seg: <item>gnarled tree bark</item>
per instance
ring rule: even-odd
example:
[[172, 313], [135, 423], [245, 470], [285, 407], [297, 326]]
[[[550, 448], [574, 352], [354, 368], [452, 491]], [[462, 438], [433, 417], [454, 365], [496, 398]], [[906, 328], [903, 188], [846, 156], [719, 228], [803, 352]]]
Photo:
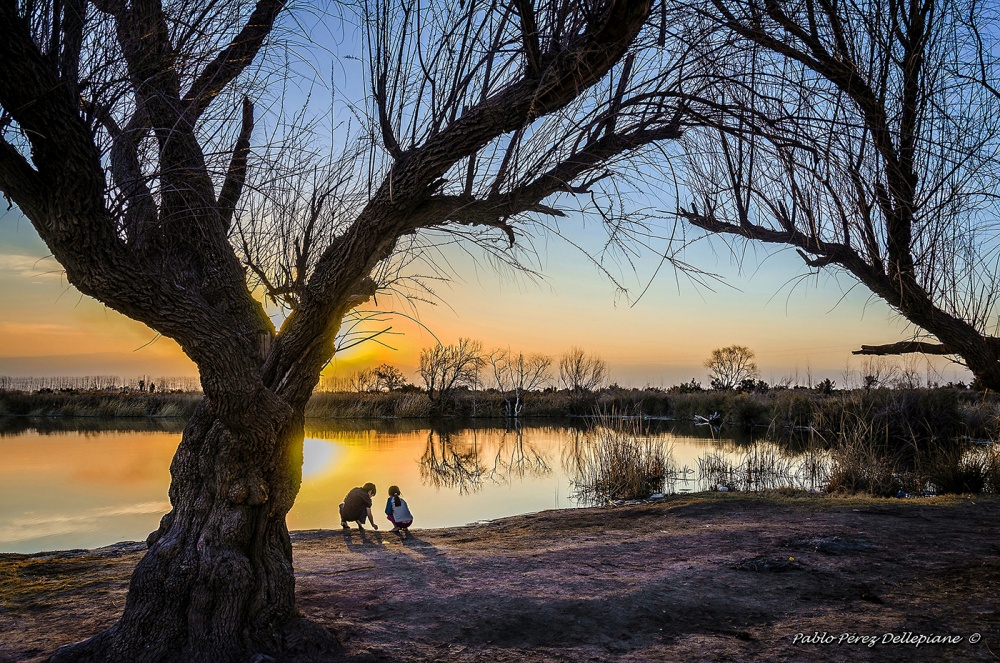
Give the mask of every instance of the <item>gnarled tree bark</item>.
[[[383, 136], [385, 161], [346, 218], [318, 243], [314, 225], [335, 196], [314, 190], [306, 232], [287, 263], [270, 275], [249, 241], [254, 207], [242, 204], [255, 116], [249, 96], [239, 94], [230, 121], [205, 119], [255, 61], [284, 7], [284, 0], [259, 0], [252, 8], [235, 2], [226, 15], [215, 1], [166, 5], [159, 0], [101, 0], [44, 4], [0, 0], [0, 62], [0, 189], [25, 214], [80, 291], [175, 340], [199, 368], [205, 398], [186, 428], [171, 468], [170, 511], [149, 539], [149, 551], [135, 570], [123, 615], [115, 627], [55, 654], [57, 661], [237, 661], [288, 660], [337, 649], [336, 637], [304, 620], [296, 611], [291, 551], [285, 519], [300, 486], [305, 405], [332, 353], [343, 318], [377, 291], [372, 270], [393, 256], [401, 239], [427, 228], [478, 227], [515, 239], [513, 223], [525, 214], [562, 214], [543, 200], [556, 194], [590, 196], [596, 184], [611, 175], [607, 164], [680, 134], [681, 113], [668, 86], [671, 64], [659, 56], [650, 59], [663, 69], [639, 71], [624, 57], [656, 43], [663, 30], [647, 26], [651, 3], [622, 0], [491, 3], [476, 8], [410, 5], [397, 17], [395, 4], [371, 3], [374, 100], [371, 121]], [[288, 306], [288, 316], [277, 330], [252, 292], [259, 282], [267, 296]], [[415, 47], [452, 67], [442, 74], [403, 53]], [[420, 13], [447, 12], [458, 28], [423, 34], [447, 20], [421, 21]], [[544, 151], [533, 143], [529, 128], [557, 136]], [[507, 42], [520, 29], [520, 52]], [[389, 65], [412, 70], [388, 76]], [[462, 38], [476, 48], [452, 49]], [[408, 88], [409, 75], [425, 84]], [[406, 24], [394, 34], [393, 20]]]

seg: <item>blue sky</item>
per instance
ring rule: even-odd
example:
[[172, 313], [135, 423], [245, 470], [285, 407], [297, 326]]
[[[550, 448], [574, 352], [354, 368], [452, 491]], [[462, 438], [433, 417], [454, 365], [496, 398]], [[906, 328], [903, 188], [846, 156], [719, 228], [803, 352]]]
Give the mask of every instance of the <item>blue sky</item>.
[[[581, 252], [561, 239], [542, 236], [533, 239], [542, 278], [498, 273], [487, 262], [455, 249], [445, 250], [453, 280], [435, 287], [440, 302], [434, 306], [379, 299], [383, 309], [396, 309], [420, 319], [419, 325], [400, 315], [386, 317], [396, 335], [382, 337], [395, 351], [369, 342], [337, 356], [327, 372], [344, 375], [363, 366], [389, 362], [413, 377], [419, 350], [440, 340], [448, 344], [463, 336], [480, 339], [487, 348], [500, 346], [557, 356], [574, 345], [603, 356], [610, 365], [612, 380], [631, 386], [667, 386], [692, 379], [708, 383], [703, 363], [713, 349], [734, 344], [749, 346], [756, 354], [762, 377], [771, 383], [786, 379], [801, 384], [829, 377], [844, 386], [848, 373], [861, 371], [863, 361], [849, 353], [861, 345], [891, 342], [910, 337], [913, 331], [847, 276], [826, 273], [801, 279], [808, 272], [800, 258], [790, 251], [769, 255], [760, 247], [751, 247], [738, 269], [727, 246], [719, 240], [700, 243], [686, 252], [685, 261], [722, 278], [710, 288], [697, 285], [668, 267], [657, 272], [660, 256], [649, 250], [636, 261], [636, 272], [621, 271], [630, 294], [622, 295]], [[0, 215], [0, 375], [194, 375], [195, 369], [174, 343], [100, 305], [70, 287], [35, 232], [15, 208]], [[329, 53], [352, 46], [337, 23], [320, 29], [320, 15], [303, 21], [318, 44], [299, 46], [301, 72], [318, 82], [298, 86], [328, 108], [333, 94], [335, 114], [342, 119], [348, 115], [345, 100], [358, 92], [358, 60], [334, 60]], [[605, 236], [598, 225], [571, 217], [560, 224], [562, 232], [596, 252]], [[929, 373], [926, 361], [910, 361], [921, 375], [935, 381], [968, 380], [967, 372], [939, 359]], [[672, 201], [658, 201], [667, 209]]]

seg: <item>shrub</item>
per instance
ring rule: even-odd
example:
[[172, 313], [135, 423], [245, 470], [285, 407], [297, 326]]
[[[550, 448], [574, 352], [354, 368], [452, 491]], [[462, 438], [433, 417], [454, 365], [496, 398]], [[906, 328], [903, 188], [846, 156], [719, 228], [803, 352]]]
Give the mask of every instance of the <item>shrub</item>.
[[574, 480], [578, 498], [593, 503], [615, 499], [640, 499], [663, 490], [667, 476], [673, 469], [668, 450], [664, 448], [662, 442], [646, 434], [639, 417], [621, 417], [614, 413], [600, 413], [594, 426], [589, 433], [589, 438], [579, 451], [577, 476]]
[[772, 410], [761, 398], [757, 398], [749, 394], [739, 394], [729, 403], [729, 412], [726, 418], [727, 422], [742, 429], [748, 430], [758, 426], [765, 426], [769, 424]]

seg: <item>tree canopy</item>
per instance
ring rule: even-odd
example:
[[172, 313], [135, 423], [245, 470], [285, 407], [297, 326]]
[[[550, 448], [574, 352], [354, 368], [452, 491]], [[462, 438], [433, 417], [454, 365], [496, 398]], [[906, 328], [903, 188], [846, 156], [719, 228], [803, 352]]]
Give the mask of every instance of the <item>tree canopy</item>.
[[[304, 406], [335, 349], [345, 315], [392, 284], [396, 267], [429, 230], [439, 229], [499, 247], [514, 245], [532, 224], [565, 217], [569, 208], [596, 215], [608, 226], [612, 243], [642, 242], [649, 234], [618, 187], [632, 160], [646, 160], [658, 144], [681, 136], [685, 116], [677, 95], [685, 54], [665, 48], [667, 17], [648, 2], [609, 0], [475, 1], [444, 3], [362, 1], [353, 6], [362, 46], [363, 90], [348, 137], [324, 160], [291, 130], [281, 146], [259, 135], [261, 110], [281, 97], [268, 91], [292, 82], [280, 41], [297, 28], [282, 0], [65, 0], [51, 3], [0, 0], [0, 63], [0, 190], [26, 216], [79, 291], [175, 340], [199, 368], [205, 398], [188, 423], [172, 465], [171, 509], [148, 539], [149, 551], [135, 570], [121, 620], [85, 643], [61, 650], [55, 660], [240, 661], [270, 656], [285, 659], [336, 646], [335, 637], [299, 616], [295, 605], [291, 550], [285, 519], [300, 485]], [[275, 328], [264, 302], [278, 303], [287, 313]]]
[[679, 11], [689, 24], [692, 43], [714, 85], [703, 87], [701, 106], [691, 106], [704, 121], [684, 138], [689, 146], [683, 170], [690, 189], [679, 218], [714, 235], [796, 249], [809, 269], [845, 271], [915, 326], [913, 340], [881, 346], [863, 345], [857, 353], [872, 355], [919, 353], [951, 356], [968, 367], [983, 387], [1000, 388], [1000, 340], [995, 336], [1000, 279], [997, 239], [1000, 221], [996, 184], [1000, 166], [1000, 66], [995, 45], [999, 15], [995, 4], [947, 0], [911, 0], [832, 2], [817, 0], [759, 3], [754, 0], [706, 0]]

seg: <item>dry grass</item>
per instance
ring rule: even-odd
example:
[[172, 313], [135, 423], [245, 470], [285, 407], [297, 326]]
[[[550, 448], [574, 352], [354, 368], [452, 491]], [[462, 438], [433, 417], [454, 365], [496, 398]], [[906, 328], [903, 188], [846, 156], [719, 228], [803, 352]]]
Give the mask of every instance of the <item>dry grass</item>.
[[669, 451], [660, 440], [646, 433], [641, 418], [619, 416], [614, 413], [600, 413], [585, 442], [579, 449], [577, 460], [577, 473], [574, 484], [578, 498], [590, 503], [596, 503], [617, 499], [641, 499], [662, 491], [668, 475], [675, 471]]
[[710, 490], [719, 490], [759, 492], [768, 491], [799, 491], [815, 489], [827, 483], [830, 469], [829, 455], [819, 449], [811, 447], [794, 456], [778, 445], [767, 442], [756, 442], [739, 454], [727, 455], [719, 451], [707, 453], [698, 459], [698, 477], [704, 487]]

